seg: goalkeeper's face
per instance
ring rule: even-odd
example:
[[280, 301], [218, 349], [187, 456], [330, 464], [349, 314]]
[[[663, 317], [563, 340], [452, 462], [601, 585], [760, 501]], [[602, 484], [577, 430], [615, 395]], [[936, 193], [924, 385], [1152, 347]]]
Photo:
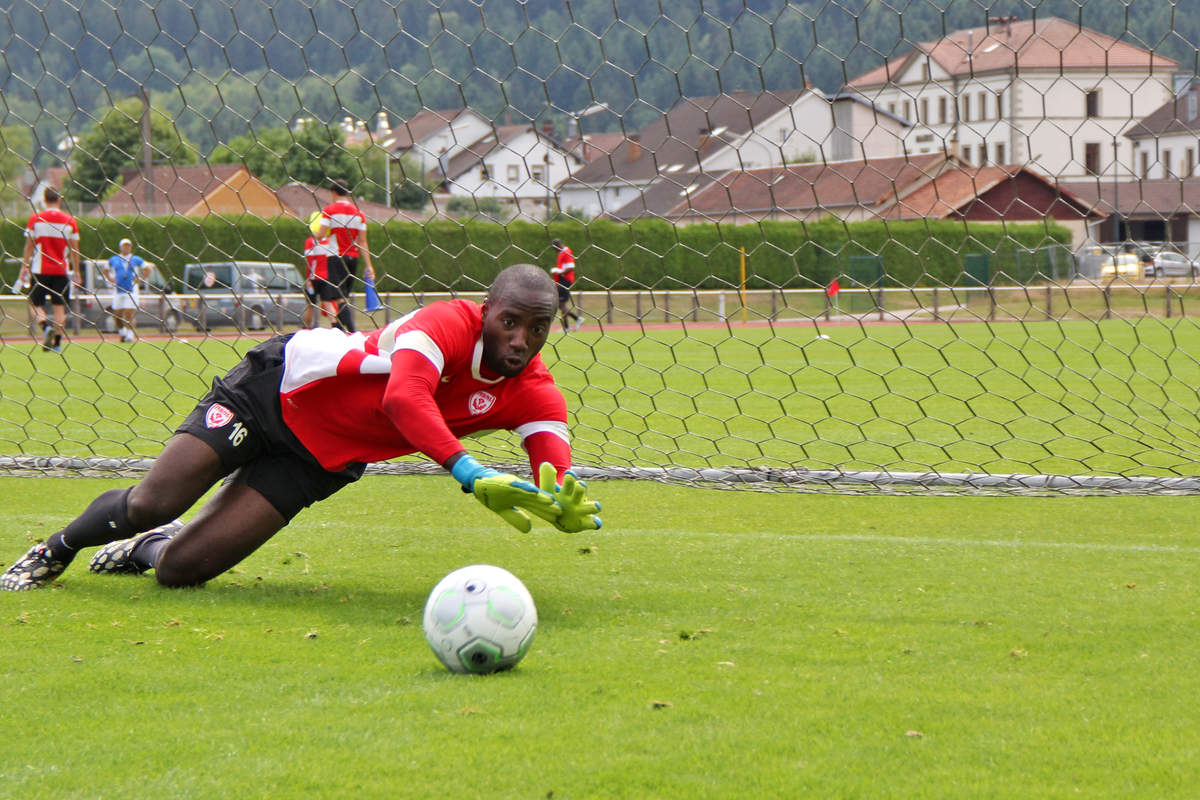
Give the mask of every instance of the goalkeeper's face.
[[514, 293], [484, 303], [482, 319], [483, 361], [494, 373], [506, 377], [516, 377], [539, 352], [546, 342], [555, 314], [554, 298], [538, 293]]

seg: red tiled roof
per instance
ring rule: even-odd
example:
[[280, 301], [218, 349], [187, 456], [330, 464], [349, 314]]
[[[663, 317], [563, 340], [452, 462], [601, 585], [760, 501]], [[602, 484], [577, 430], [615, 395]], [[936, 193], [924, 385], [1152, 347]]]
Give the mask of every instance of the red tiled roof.
[[881, 215], [885, 219], [945, 218], [982, 210], [977, 205], [996, 216], [1014, 220], [1040, 219], [1049, 216], [1058, 219], [1075, 219], [1091, 216], [1104, 216], [1093, 211], [1092, 205], [1033, 171], [1021, 166], [956, 167], [940, 174], [933, 180], [896, 199]]
[[1118, 213], [1125, 218], [1162, 220], [1175, 215], [1200, 216], [1200, 178], [1171, 179], [1126, 180], [1115, 183], [1111, 178], [1096, 178], [1059, 183], [1060, 185], [1085, 202], [1094, 204], [1104, 214]]
[[857, 206], [876, 207], [900, 196], [917, 184], [933, 179], [951, 163], [947, 156], [939, 153], [843, 162], [801, 164], [741, 171], [733, 170], [717, 175], [672, 175], [611, 216], [622, 219], [650, 216], [673, 218], [692, 216], [716, 218], [732, 214], [758, 215], [787, 212], [807, 217], [822, 210]]
[[958, 31], [935, 41], [918, 43], [913, 51], [878, 68], [868, 71], [849, 82], [848, 87], [859, 89], [883, 85], [893, 80], [914, 59], [924, 53], [951, 75], [967, 75], [1011, 69], [1015, 64], [1020, 70], [1102, 68], [1147, 68], [1167, 73], [1178, 66], [1176, 62], [1135, 45], [1055, 17], [1034, 20], [1019, 20], [1008, 25], [1001, 23]]
[[185, 214], [201, 206], [206, 196], [233, 179], [240, 173], [249, 174], [242, 164], [202, 164], [198, 165], [162, 165], [151, 168], [148, 188], [146, 175], [138, 170], [127, 170], [122, 174], [123, 184], [114, 195], [101, 204], [105, 216]]

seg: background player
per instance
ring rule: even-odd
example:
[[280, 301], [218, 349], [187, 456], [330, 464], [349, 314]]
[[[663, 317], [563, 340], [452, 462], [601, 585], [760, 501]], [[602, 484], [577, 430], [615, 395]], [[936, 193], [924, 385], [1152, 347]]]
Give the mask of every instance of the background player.
[[556, 282], [561, 325], [565, 333], [569, 330], [568, 318], [573, 318], [575, 322], [574, 327], [577, 331], [582, 323], [582, 316], [574, 310], [571, 289], [575, 280], [575, 263], [572, 251], [558, 239], [554, 239], [551, 244], [557, 251], [556, 266], [550, 271]]
[[152, 268], [139, 256], [133, 255], [133, 243], [129, 238], [125, 238], [119, 241], [119, 254], [111, 256], [104, 269], [105, 278], [113, 288], [111, 309], [117, 324], [117, 332], [123, 342], [135, 342], [136, 316], [139, 306], [139, 283], [148, 279]]
[[365, 217], [351, 199], [347, 186], [340, 181], [333, 181], [331, 188], [336, 200], [324, 208], [316, 236], [319, 240], [331, 235], [336, 245], [336, 253], [328, 258], [329, 282], [340, 289], [337, 319], [341, 328], [349, 332], [356, 330], [353, 318], [353, 312], [348, 302], [353, 288], [353, 282], [358, 276], [357, 269], [360, 256], [364, 264], [366, 277], [374, 281], [375, 276], [368, 243]]
[[[66, 314], [66, 305], [70, 298], [71, 274], [79, 274], [78, 226], [74, 218], [60, 208], [61, 196], [52, 186], [44, 191], [45, 210], [30, 215], [25, 232], [26, 238], [18, 284], [31, 284], [28, 300], [36, 323], [41, 327], [43, 333], [42, 348], [60, 353]], [[52, 304], [53, 324], [48, 320], [43, 307], [48, 300]]]
[[[482, 306], [462, 299], [432, 304], [365, 336], [328, 329], [304, 330], [260, 344], [211, 389], [176, 432], [143, 480], [132, 488], [105, 491], [70, 525], [36, 545], [0, 577], [0, 590], [21, 590], [42, 587], [63, 571], [81, 548], [108, 544], [91, 561], [95, 572], [140, 572], [154, 567], [158, 582], [167, 586], [197, 585], [225, 571], [257, 549], [304, 508], [361, 477], [366, 463], [419, 451], [445, 467], [464, 489], [515, 527], [528, 532], [533, 514], [568, 532], [599, 528], [598, 507], [571, 473], [565, 400], [539, 356], [554, 319], [555, 289], [546, 272], [532, 265], [515, 265], [499, 273]], [[458, 437], [497, 428], [518, 432], [541, 486], [485, 467], [465, 452]], [[177, 518], [224, 476], [225, 482], [187, 525], [154, 529]]]
[[307, 266], [305, 288], [309, 303], [305, 311], [305, 328], [321, 327], [320, 317], [315, 313], [319, 310], [321, 316], [336, 320], [339, 308], [339, 300], [342, 296], [340, 288], [329, 282], [328, 263], [329, 256], [335, 254], [335, 247], [330, 237], [319, 238], [315, 235], [320, 231], [322, 212], [313, 212], [309, 219], [309, 226], [314, 235], [306, 239], [304, 252]]

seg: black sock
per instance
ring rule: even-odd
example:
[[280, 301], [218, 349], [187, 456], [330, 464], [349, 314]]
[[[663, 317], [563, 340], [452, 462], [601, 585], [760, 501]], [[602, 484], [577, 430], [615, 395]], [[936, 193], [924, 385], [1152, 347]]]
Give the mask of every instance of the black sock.
[[348, 304], [343, 304], [339, 309], [337, 313], [337, 318], [343, 330], [352, 333], [356, 331], [353, 319], [353, 313]]
[[62, 335], [56, 333], [54, 336], [54, 346], [59, 346], [61, 343]]
[[155, 567], [162, 552], [171, 540], [166, 535], [148, 535], [134, 548], [129, 557], [132, 562], [144, 570], [151, 569]]
[[129, 489], [115, 489], [105, 492], [95, 499], [81, 515], [63, 529], [48, 538], [45, 542], [57, 559], [69, 562], [80, 548], [97, 546], [132, 536], [136, 532], [127, 517], [126, 505]]

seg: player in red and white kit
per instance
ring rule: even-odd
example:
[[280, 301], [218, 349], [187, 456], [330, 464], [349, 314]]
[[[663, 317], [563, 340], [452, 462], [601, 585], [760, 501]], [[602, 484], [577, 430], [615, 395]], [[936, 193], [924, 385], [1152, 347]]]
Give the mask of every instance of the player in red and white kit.
[[[332, 320], [337, 318], [338, 302], [341, 295], [339, 289], [328, 281], [328, 258], [337, 252], [330, 237], [318, 239], [315, 235], [307, 238], [304, 251], [307, 268], [305, 284], [305, 292], [309, 301], [305, 314], [305, 328], [320, 327], [320, 322], [316, 315], [318, 309], [322, 317], [327, 317]], [[320, 212], [314, 212], [309, 222], [315, 234], [319, 228]]]
[[338, 317], [338, 324], [346, 331], [355, 332], [352, 310], [348, 303], [357, 274], [358, 262], [361, 257], [365, 267], [364, 276], [373, 282], [375, 276], [368, 243], [365, 217], [352, 201], [347, 186], [340, 181], [333, 181], [331, 188], [336, 200], [324, 208], [316, 235], [318, 239], [331, 235], [336, 243], [336, 254], [328, 258], [329, 283], [338, 288], [340, 296]]
[[[42, 349], [60, 352], [66, 314], [66, 303], [70, 300], [71, 275], [79, 273], [79, 231], [75, 219], [60, 208], [61, 197], [55, 189], [47, 188], [43, 194], [47, 208], [30, 216], [25, 232], [26, 239], [18, 284], [32, 284], [28, 299], [36, 321], [43, 331]], [[47, 300], [52, 304], [53, 324], [48, 321], [44, 307]]]
[[[90, 561], [93, 572], [140, 572], [153, 568], [158, 582], [167, 586], [197, 585], [233, 567], [269, 539], [304, 508], [360, 478], [367, 463], [420, 451], [444, 467], [468, 492], [515, 527], [528, 532], [533, 514], [568, 532], [600, 528], [599, 507], [572, 473], [565, 400], [538, 354], [554, 321], [555, 290], [547, 274], [533, 265], [517, 265], [501, 271], [482, 306], [463, 300], [434, 303], [367, 335], [327, 329], [304, 330], [260, 344], [211, 389], [177, 431], [144, 479], [132, 488], [106, 491], [67, 527], [35, 546], [0, 577], [0, 590], [18, 590], [42, 587], [62, 572], [81, 548], [105, 545]], [[465, 451], [459, 437], [494, 429], [509, 429], [520, 435], [539, 485], [482, 466]], [[187, 525], [175, 520], [226, 475], [225, 482]]]
[[564, 332], [568, 332], [569, 328], [568, 318], [573, 318], [575, 322], [574, 326], [577, 331], [582, 323], [582, 316], [572, 308], [572, 299], [571, 292], [575, 279], [575, 263], [572, 251], [558, 239], [554, 239], [551, 244], [557, 251], [556, 266], [552, 268], [551, 273], [556, 283], [561, 324]]

